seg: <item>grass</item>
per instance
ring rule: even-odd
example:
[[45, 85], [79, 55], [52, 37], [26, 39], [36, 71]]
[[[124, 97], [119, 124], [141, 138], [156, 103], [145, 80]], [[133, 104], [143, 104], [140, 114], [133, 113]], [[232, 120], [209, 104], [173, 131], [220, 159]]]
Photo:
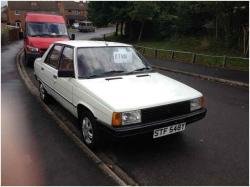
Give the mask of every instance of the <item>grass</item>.
[[[131, 44], [147, 47], [159, 49], [172, 50], [177, 51], [192, 52], [190, 53], [175, 52], [173, 58], [174, 61], [188, 62], [193, 63], [193, 53], [196, 53], [195, 59], [195, 63], [200, 64], [206, 65], [214, 67], [223, 67], [224, 61], [224, 56], [227, 56], [226, 61], [225, 68], [247, 71], [249, 70], [249, 60], [247, 60], [236, 58], [228, 58], [231, 57], [240, 57], [247, 58], [242, 56], [241, 52], [233, 48], [228, 48], [224, 47], [222, 43], [215, 41], [211, 38], [201, 37], [186, 37], [184, 38], [173, 38], [165, 40], [157, 41], [148, 41], [134, 42]], [[172, 51], [157, 51], [157, 58], [165, 60], [172, 60]], [[142, 49], [136, 48], [142, 53], [146, 56], [155, 57], [155, 50], [149, 49]], [[106, 40], [111, 41], [116, 41], [130, 43], [132, 43], [125, 39], [127, 38], [111, 36], [106, 38]], [[217, 56], [223, 56], [221, 57], [215, 57]], [[210, 55], [212, 56], [205, 56]]]

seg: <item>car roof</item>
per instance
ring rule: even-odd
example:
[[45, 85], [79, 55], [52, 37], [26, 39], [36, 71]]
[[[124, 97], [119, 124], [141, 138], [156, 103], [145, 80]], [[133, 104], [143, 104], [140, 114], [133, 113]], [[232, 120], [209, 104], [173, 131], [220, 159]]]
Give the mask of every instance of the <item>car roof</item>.
[[55, 42], [55, 43], [67, 45], [75, 47], [107, 47], [105, 46], [114, 47], [118, 46], [123, 47], [127, 47], [131, 46], [131, 45], [123, 43], [112, 42], [100, 41], [83, 40], [71, 40], [67, 41], [59, 41]]

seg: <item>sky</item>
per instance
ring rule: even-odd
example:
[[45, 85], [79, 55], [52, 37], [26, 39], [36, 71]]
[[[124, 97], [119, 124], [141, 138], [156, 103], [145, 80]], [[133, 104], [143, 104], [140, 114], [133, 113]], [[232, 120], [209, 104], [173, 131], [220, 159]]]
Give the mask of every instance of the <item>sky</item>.
[[6, 4], [7, 6], [7, 1], [1, 1], [1, 7], [5, 6]]

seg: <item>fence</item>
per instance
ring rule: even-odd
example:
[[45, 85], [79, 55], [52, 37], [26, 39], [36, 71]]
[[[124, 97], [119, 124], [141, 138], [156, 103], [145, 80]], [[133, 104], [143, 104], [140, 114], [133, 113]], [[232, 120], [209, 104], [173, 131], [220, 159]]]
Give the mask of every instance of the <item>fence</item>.
[[20, 29], [15, 27], [11, 27], [3, 26], [1, 29], [1, 44], [2, 46], [8, 44], [10, 42], [15, 41], [20, 39]]
[[190, 52], [180, 51], [161, 49], [159, 49], [141, 46], [135, 45], [133, 46], [144, 55], [144, 56], [156, 58], [164, 60], [183, 62], [187, 62], [195, 64], [201, 64], [210, 66], [215, 67], [219, 67], [231, 69], [244, 70], [248, 70], [249, 68], [249, 58], [234, 57], [226, 56], [215, 56], [209, 55]]

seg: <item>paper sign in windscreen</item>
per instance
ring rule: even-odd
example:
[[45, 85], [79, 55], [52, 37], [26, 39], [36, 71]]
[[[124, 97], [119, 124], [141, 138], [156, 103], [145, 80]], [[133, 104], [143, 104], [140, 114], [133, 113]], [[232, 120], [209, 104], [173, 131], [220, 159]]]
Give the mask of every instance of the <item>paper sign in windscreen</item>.
[[132, 52], [130, 52], [125, 49], [119, 49], [118, 51], [113, 53], [114, 61], [114, 63], [131, 63], [132, 61]]

